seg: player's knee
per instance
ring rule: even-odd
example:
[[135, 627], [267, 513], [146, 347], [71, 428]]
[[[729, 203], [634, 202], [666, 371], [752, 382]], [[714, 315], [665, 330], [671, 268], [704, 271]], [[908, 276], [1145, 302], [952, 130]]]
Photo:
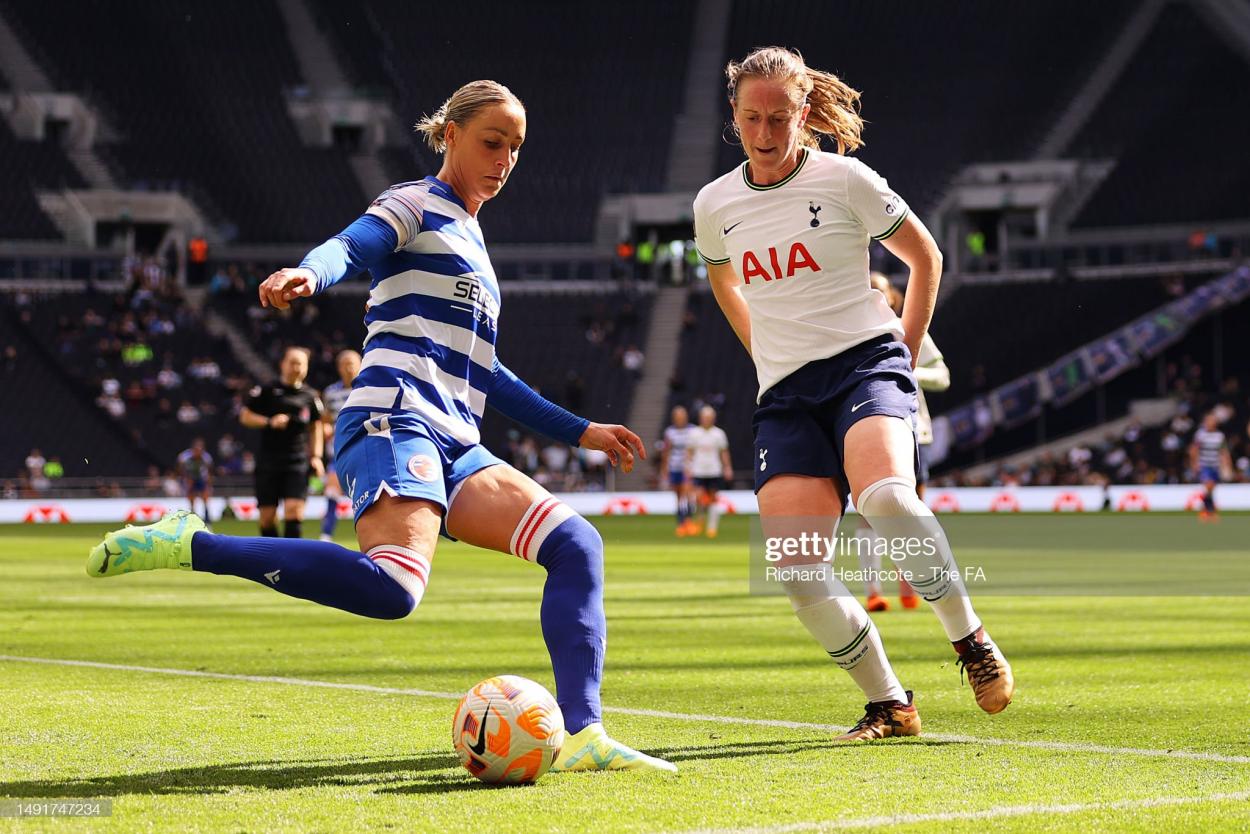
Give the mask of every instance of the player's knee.
[[855, 500], [855, 506], [862, 516], [870, 521], [874, 518], [884, 518], [906, 516], [926, 516], [931, 514], [927, 507], [918, 497], [914, 481], [901, 476], [891, 476], [879, 480], [865, 488]]
[[423, 598], [430, 571], [431, 560], [417, 551], [401, 546], [384, 545], [370, 549], [367, 555], [379, 571], [376, 592], [373, 596], [370, 614], [373, 618], [391, 620], [402, 619], [412, 614]]
[[385, 620], [397, 620], [406, 618], [414, 612], [419, 602], [407, 591], [396, 583], [391, 583], [391, 587], [377, 599], [374, 611], [371, 615], [373, 618]]
[[575, 576], [589, 587], [602, 586], [604, 540], [593, 525], [566, 505], [551, 497], [535, 503], [525, 514], [512, 538], [511, 551], [522, 558], [540, 563], [549, 573], [558, 572], [569, 577]]

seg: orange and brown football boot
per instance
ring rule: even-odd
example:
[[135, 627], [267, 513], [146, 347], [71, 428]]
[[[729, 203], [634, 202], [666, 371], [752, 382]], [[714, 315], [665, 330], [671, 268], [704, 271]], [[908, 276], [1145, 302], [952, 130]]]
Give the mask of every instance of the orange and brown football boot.
[[865, 714], [856, 725], [844, 734], [838, 736], [833, 740], [841, 742], [871, 741], [889, 737], [910, 736], [919, 736], [921, 732], [921, 721], [913, 702], [913, 692], [906, 691], [907, 702], [896, 701], [870, 702], [865, 707]]
[[988, 637], [982, 626], [970, 635], [952, 644], [959, 656], [957, 662], [961, 669], [961, 682], [966, 673], [978, 705], [989, 714], [995, 714], [1005, 709], [1012, 700], [1015, 686], [1012, 670], [1002, 653]]
[[865, 608], [869, 612], [881, 612], [889, 610], [889, 603], [884, 597], [879, 594], [872, 594], [867, 597]]

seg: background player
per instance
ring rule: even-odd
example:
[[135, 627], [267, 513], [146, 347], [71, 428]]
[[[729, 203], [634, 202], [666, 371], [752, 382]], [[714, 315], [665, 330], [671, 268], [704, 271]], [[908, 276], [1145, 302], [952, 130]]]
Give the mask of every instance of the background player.
[[320, 538], [324, 541], [332, 541], [338, 518], [338, 499], [344, 495], [338, 478], [333, 451], [334, 426], [338, 415], [351, 393], [352, 384], [360, 371], [361, 355], [353, 350], [343, 350], [336, 356], [336, 366], [340, 379], [325, 388], [321, 395], [325, 411], [322, 420], [324, 436], [325, 483], [324, 492], [327, 499], [327, 508], [323, 519]]
[[[697, 248], [709, 265], [709, 280], [720, 308], [756, 364], [760, 395], [753, 423], [758, 458], [755, 482], [765, 536], [794, 519], [807, 519], [806, 527], [787, 533], [833, 537], [848, 489], [863, 516], [886, 540], [929, 542], [901, 561], [937, 615], [970, 680], [979, 706], [991, 714], [1006, 708], [1015, 690], [1011, 669], [976, 617], [946, 540], [931, 511], [916, 496], [916, 446], [913, 422], [917, 387], [912, 367], [934, 308], [943, 258], [930, 233], [879, 175], [858, 161], [842, 155], [862, 145], [858, 93], [833, 75], [809, 69], [797, 52], [770, 46], [727, 66], [733, 123], [748, 160], [703, 188], [694, 203]], [[841, 739], [856, 741], [920, 733], [920, 721], [911, 697], [893, 672], [871, 618], [841, 582], [786, 584], [797, 618], [869, 697], [864, 717]], [[870, 238], [879, 240], [911, 270], [902, 322], [869, 284], [867, 248]], [[835, 139], [838, 154], [820, 151], [821, 135]]]
[[1213, 412], [1209, 412], [1204, 416], [1202, 424], [1196, 431], [1190, 447], [1190, 456], [1191, 468], [1197, 471], [1199, 480], [1203, 486], [1203, 508], [1198, 515], [1200, 520], [1218, 520], [1218, 512], [1214, 500], [1214, 489], [1221, 479], [1221, 470], [1231, 470], [1231, 459], [1224, 434], [1220, 429], [1217, 415]]
[[390, 187], [349, 227], [308, 254], [300, 268], [278, 270], [259, 287], [261, 304], [281, 308], [367, 269], [372, 277], [362, 369], [336, 424], [337, 466], [354, 508], [360, 552], [328, 542], [229, 537], [205, 533], [194, 515], [173, 515], [153, 525], [110, 532], [88, 557], [87, 574], [98, 577], [154, 568], [177, 568], [242, 577], [296, 597], [382, 620], [409, 616], [423, 598], [439, 533], [540, 564], [547, 572], [539, 614], [568, 734], [553, 770], [676, 770], [676, 766], [627, 747], [608, 736], [602, 724], [600, 689], [606, 644], [606, 619], [603, 606], [603, 541], [594, 527], [532, 480], [480, 445], [480, 424], [487, 404], [528, 427], [565, 443], [604, 452], [628, 471], [645, 449], [638, 436], [623, 426], [592, 423], [544, 399], [500, 362], [495, 351], [501, 296], [476, 216], [482, 206], [500, 192], [516, 164], [526, 131], [525, 108], [511, 91], [492, 80], [467, 83], [417, 126], [433, 150], [444, 155], [438, 175]]
[[676, 523], [676, 535], [682, 537], [695, 533], [690, 504], [691, 498], [691, 486], [688, 472], [686, 451], [690, 432], [694, 429], [689, 422], [687, 409], [680, 405], [673, 408], [671, 414], [671, 423], [664, 431], [660, 445], [661, 451], [660, 468], [661, 478], [674, 492], [677, 504]]
[[[913, 372], [919, 385], [917, 393], [918, 409], [915, 419], [918, 461], [917, 476], [917, 495], [923, 502], [926, 483], [928, 479], [927, 448], [933, 442], [932, 423], [924, 391], [946, 391], [950, 385], [950, 372], [930, 332], [926, 330], [920, 349], [919, 357]], [[859, 548], [860, 564], [867, 572], [866, 589], [867, 598], [866, 609], [871, 612], [888, 610], [889, 604], [882, 594], [880, 581], [881, 551], [871, 544], [875, 534], [861, 515], [861, 524], [856, 536], [869, 542]], [[895, 314], [901, 318], [905, 296], [882, 273], [872, 273], [870, 279], [872, 287], [884, 295]], [[900, 602], [904, 609], [913, 609], [919, 607], [919, 597], [901, 574], [899, 578]]]
[[189, 502], [190, 510], [195, 513], [196, 508], [195, 503], [198, 496], [201, 500], [203, 511], [202, 516], [206, 523], [212, 523], [209, 505], [209, 499], [212, 493], [212, 475], [213, 459], [206, 450], [203, 438], [197, 437], [193, 441], [191, 446], [180, 454], [177, 461], [179, 476]]
[[255, 386], [251, 391], [246, 405], [240, 413], [240, 421], [244, 426], [263, 430], [255, 474], [255, 484], [261, 536], [278, 537], [276, 516], [279, 501], [282, 505], [284, 523], [283, 536], [287, 538], [301, 538], [303, 512], [308, 489], [310, 470], [319, 476], [324, 475], [323, 456], [324, 442], [322, 418], [323, 406], [315, 391], [303, 384], [309, 369], [310, 352], [306, 348], [290, 347], [285, 351], [280, 366], [280, 380], [275, 384]]
[[[728, 441], [725, 432], [716, 425], [716, 413], [713, 407], [705, 405], [699, 410], [699, 424], [690, 430], [687, 442], [687, 464], [699, 510], [706, 517], [706, 535], [714, 539], [718, 533], [718, 524], [722, 509], [718, 503], [718, 494], [722, 485], [732, 482], [732, 472]], [[696, 534], [700, 531], [697, 525], [692, 532]]]

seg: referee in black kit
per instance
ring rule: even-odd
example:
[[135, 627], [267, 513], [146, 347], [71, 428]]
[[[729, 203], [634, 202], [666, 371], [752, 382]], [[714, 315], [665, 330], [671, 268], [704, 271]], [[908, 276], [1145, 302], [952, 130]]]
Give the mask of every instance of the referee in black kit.
[[262, 429], [261, 442], [255, 473], [255, 484], [261, 536], [278, 537], [276, 516], [279, 500], [283, 503], [284, 537], [302, 538], [302, 520], [308, 488], [310, 469], [320, 477], [325, 476], [322, 460], [324, 441], [322, 421], [323, 406], [316, 392], [302, 384], [309, 370], [310, 353], [306, 348], [288, 347], [280, 364], [280, 381], [275, 384], [255, 386], [251, 391], [246, 405], [240, 413], [240, 421], [245, 427]]

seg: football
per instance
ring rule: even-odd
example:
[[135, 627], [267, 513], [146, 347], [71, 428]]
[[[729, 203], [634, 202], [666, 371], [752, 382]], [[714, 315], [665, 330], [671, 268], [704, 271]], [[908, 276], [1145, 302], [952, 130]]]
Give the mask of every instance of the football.
[[553, 696], [540, 684], [520, 676], [502, 675], [485, 679], [468, 691], [458, 704], [453, 721], [453, 746], [464, 767], [478, 779], [491, 784], [523, 784], [535, 782], [551, 767], [564, 741], [565, 732], [563, 715]]

